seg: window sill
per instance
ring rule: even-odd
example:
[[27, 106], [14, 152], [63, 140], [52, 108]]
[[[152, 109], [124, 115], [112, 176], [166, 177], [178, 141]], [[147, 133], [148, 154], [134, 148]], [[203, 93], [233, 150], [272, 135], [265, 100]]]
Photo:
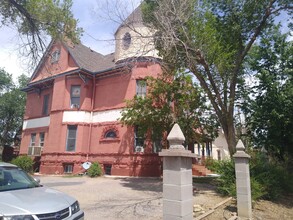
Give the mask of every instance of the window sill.
[[100, 142], [110, 143], [113, 142], [120, 142], [120, 139], [117, 138], [113, 139], [109, 139], [111, 138], [107, 139], [101, 139]]

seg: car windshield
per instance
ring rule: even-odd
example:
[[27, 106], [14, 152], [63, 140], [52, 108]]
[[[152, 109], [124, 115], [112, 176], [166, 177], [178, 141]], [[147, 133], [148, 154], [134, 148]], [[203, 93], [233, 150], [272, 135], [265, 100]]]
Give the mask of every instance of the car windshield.
[[15, 190], [28, 188], [32, 188], [40, 186], [40, 184], [22, 170], [20, 168], [14, 167], [0, 167], [0, 192], [3, 191]]

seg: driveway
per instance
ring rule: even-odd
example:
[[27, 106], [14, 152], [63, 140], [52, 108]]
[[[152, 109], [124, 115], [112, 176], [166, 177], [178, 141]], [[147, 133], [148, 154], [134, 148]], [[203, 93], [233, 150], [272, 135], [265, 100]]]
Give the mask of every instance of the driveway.
[[123, 220], [138, 220], [150, 219], [155, 220], [162, 219], [162, 180], [158, 178], [128, 178], [108, 177], [90, 178], [85, 176], [83, 177], [71, 177], [49, 176], [40, 176], [38, 177], [43, 185], [54, 188], [58, 190], [66, 193], [78, 199], [81, 207], [85, 213], [85, 220], [112, 220], [116, 219]]

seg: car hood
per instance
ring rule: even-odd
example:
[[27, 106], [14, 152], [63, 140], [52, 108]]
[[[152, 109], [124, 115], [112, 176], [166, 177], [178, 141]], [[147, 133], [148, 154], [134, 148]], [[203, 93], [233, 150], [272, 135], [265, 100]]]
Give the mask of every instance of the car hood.
[[56, 212], [64, 209], [68, 207], [75, 202], [75, 199], [63, 193], [56, 190], [45, 187], [39, 187], [35, 188], [17, 190], [0, 192], [0, 216], [3, 215], [33, 214], [48, 213]]

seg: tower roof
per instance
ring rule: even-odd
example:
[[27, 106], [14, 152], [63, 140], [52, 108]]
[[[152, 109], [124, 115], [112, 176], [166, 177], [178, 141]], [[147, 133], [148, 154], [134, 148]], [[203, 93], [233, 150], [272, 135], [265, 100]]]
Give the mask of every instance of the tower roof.
[[123, 21], [122, 25], [130, 25], [134, 23], [139, 23], [143, 22], [142, 15], [141, 6], [139, 5], [127, 18]]
[[116, 34], [120, 28], [126, 26], [130, 26], [136, 23], [143, 23], [141, 7], [141, 5], [140, 5], [127, 17], [117, 29], [115, 33]]

